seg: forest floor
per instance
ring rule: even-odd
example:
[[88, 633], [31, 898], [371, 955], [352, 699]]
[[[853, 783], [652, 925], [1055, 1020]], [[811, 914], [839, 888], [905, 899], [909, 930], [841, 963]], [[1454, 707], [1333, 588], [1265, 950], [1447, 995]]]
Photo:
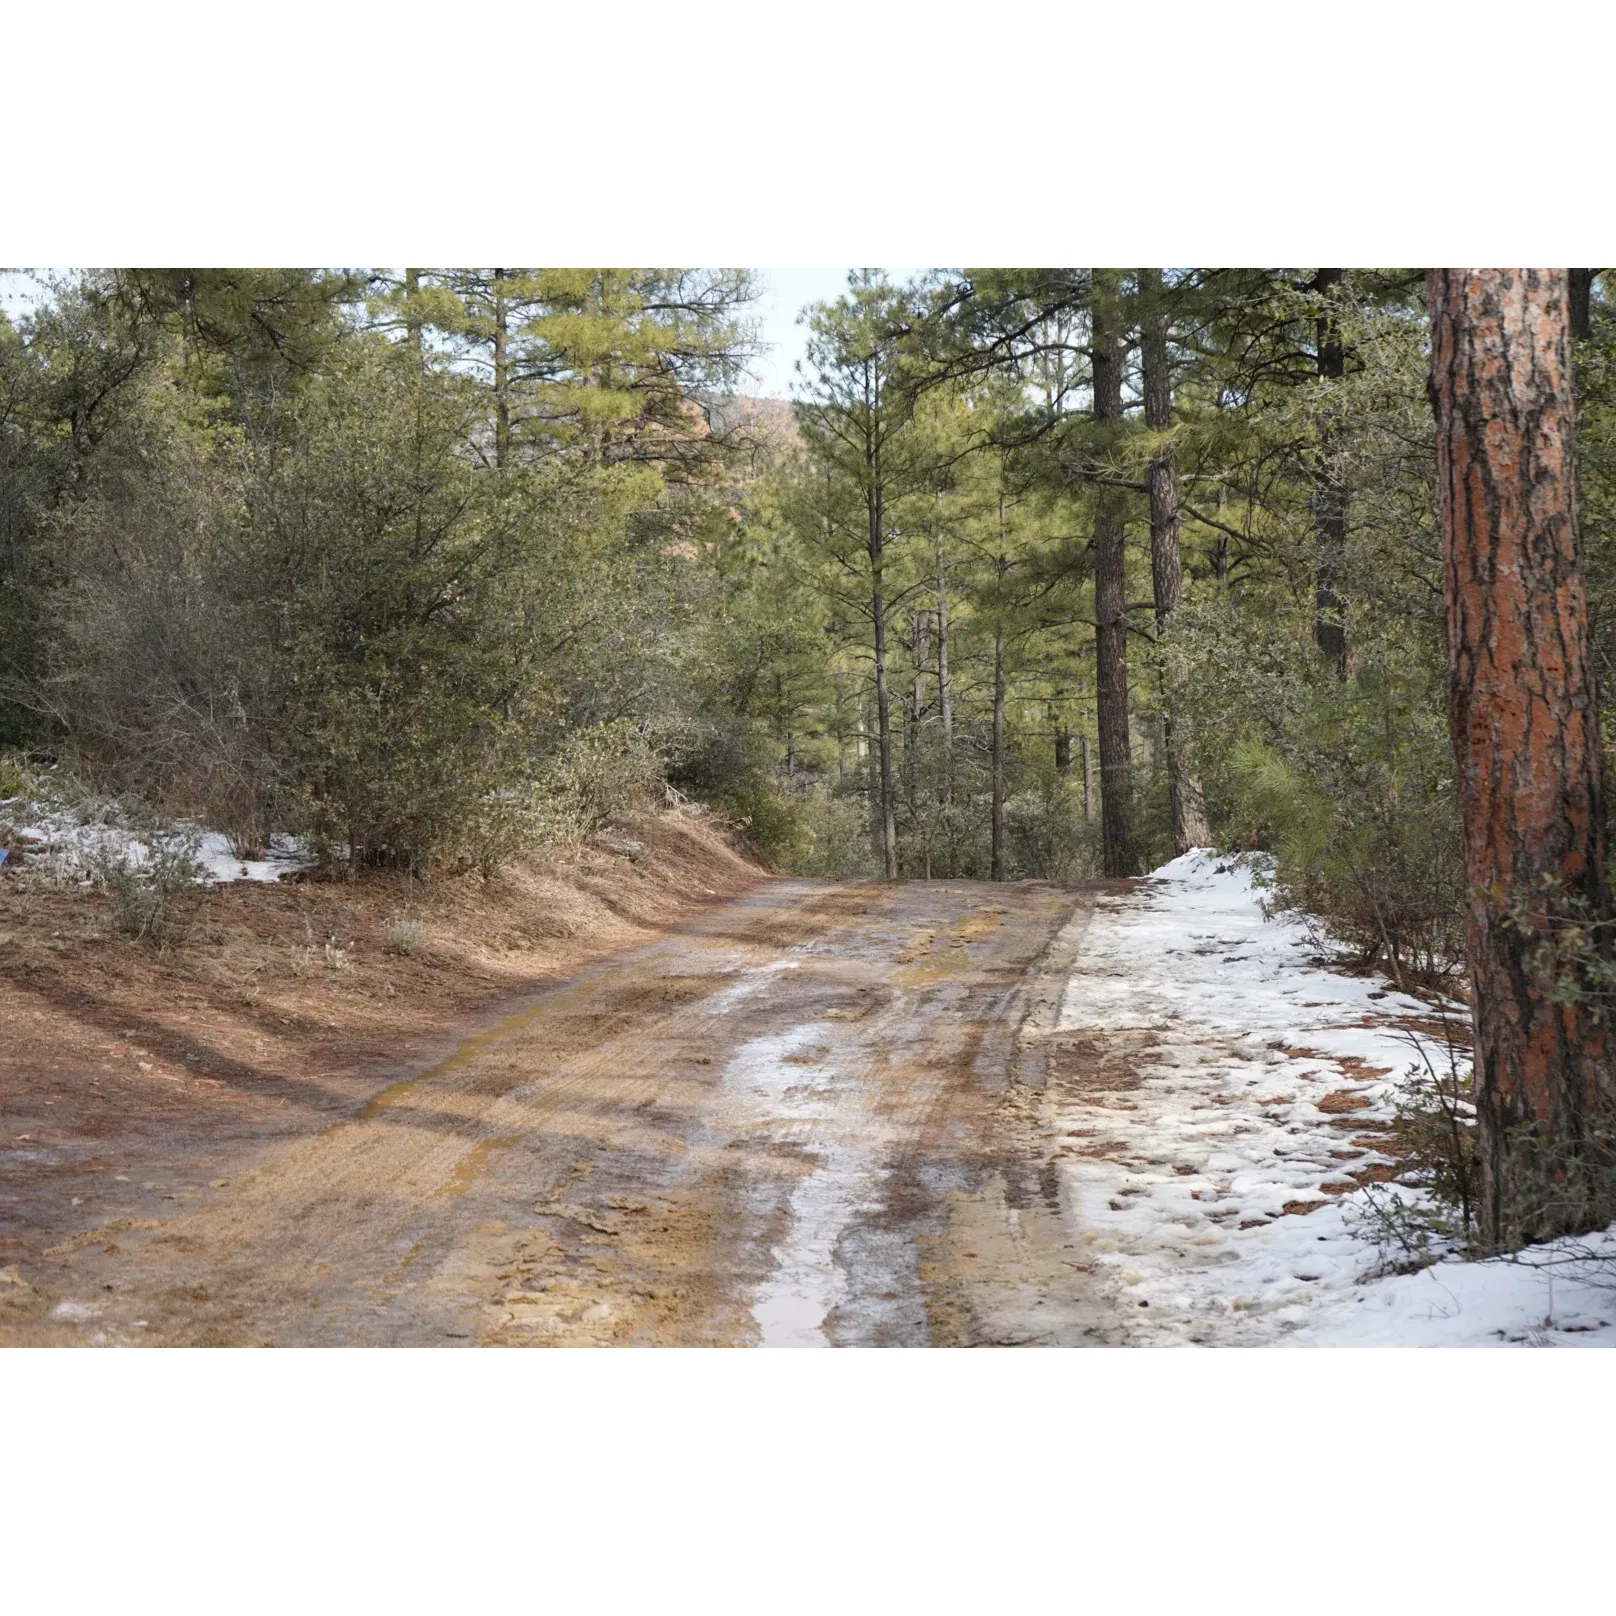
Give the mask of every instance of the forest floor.
[[[829, 883], [764, 878], [698, 816], [673, 813], [617, 830], [561, 867], [420, 890], [301, 881], [211, 892], [188, 941], [163, 953], [108, 937], [88, 894], [1, 885], [0, 1342], [48, 1344], [523, 1345], [1057, 1345], [1506, 1342], [1597, 1344], [1616, 1338], [1610, 1294], [1503, 1264], [1449, 1264], [1380, 1279], [1353, 1206], [1401, 1171], [1386, 1147], [1398, 1068], [1442, 1031], [1431, 1004], [1334, 969], [1295, 921], [1265, 919], [1248, 872], [1198, 855], [1133, 884]], [[388, 953], [385, 924], [406, 909], [425, 929], [415, 954]]]

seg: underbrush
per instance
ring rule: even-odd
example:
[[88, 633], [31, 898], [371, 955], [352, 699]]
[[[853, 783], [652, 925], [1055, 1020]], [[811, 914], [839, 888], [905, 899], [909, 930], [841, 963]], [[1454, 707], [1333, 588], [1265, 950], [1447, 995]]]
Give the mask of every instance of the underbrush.
[[203, 885], [203, 869], [196, 856], [197, 837], [183, 832], [152, 834], [144, 847], [144, 857], [137, 859], [130, 850], [104, 847], [91, 854], [86, 865], [91, 880], [111, 897], [119, 929], [127, 936], [156, 943], [166, 942], [176, 934], [187, 902]]
[[1616, 1253], [1598, 1237], [1572, 1237], [1534, 1243], [1530, 1230], [1552, 1227], [1604, 1230], [1616, 1224], [1616, 1117], [1604, 1112], [1585, 1120], [1584, 1137], [1575, 1151], [1545, 1149], [1530, 1127], [1511, 1130], [1506, 1143], [1511, 1163], [1511, 1225], [1494, 1244], [1483, 1244], [1477, 1224], [1480, 1167], [1472, 1063], [1444, 1018], [1446, 1052], [1434, 1060], [1426, 1043], [1409, 1035], [1419, 1057], [1400, 1083], [1388, 1151], [1400, 1161], [1397, 1182], [1366, 1186], [1351, 1211], [1358, 1234], [1377, 1249], [1376, 1273], [1410, 1273], [1450, 1256], [1477, 1261], [1501, 1256], [1534, 1267], [1567, 1268], [1582, 1282], [1616, 1288]]
[[460, 816], [416, 823], [390, 820], [398, 836], [382, 832], [374, 818], [364, 827], [338, 802], [307, 804], [277, 832], [263, 831], [251, 847], [227, 829], [212, 832], [179, 801], [164, 807], [64, 762], [38, 763], [19, 753], [0, 754], [0, 842], [11, 862], [63, 883], [86, 882], [131, 894], [129, 915], [137, 908], [131, 883], [153, 860], [164, 869], [164, 887], [172, 886], [168, 843], [185, 842], [194, 863], [206, 841], [208, 854], [197, 867], [199, 881], [210, 863], [223, 879], [233, 860], [268, 860], [287, 869], [311, 864], [336, 870], [395, 869], [418, 875], [479, 871], [490, 879], [506, 861], [567, 846], [616, 818], [654, 808], [665, 794], [665, 761], [637, 725], [617, 720], [568, 734], [520, 783], [492, 789], [464, 803]]
[[54, 887], [85, 886], [104, 892], [110, 900], [118, 931], [130, 937], [162, 944], [176, 935], [189, 899], [204, 885], [205, 870], [199, 856], [201, 833], [195, 826], [166, 822], [138, 800], [100, 794], [68, 770], [32, 764], [25, 758], [12, 754], [0, 759], [0, 844], [7, 849], [7, 863]]
[[1472, 1065], [1443, 1014], [1445, 1051], [1434, 1060], [1427, 1042], [1409, 1033], [1407, 1040], [1417, 1057], [1398, 1086], [1391, 1133], [1385, 1149], [1400, 1162], [1399, 1181], [1365, 1186], [1351, 1213], [1358, 1234], [1378, 1250], [1377, 1273], [1410, 1273], [1451, 1254], [1480, 1255], [1473, 1250], [1478, 1169]]
[[1274, 860], [1274, 905], [1314, 917], [1333, 939], [1349, 947], [1359, 968], [1384, 970], [1399, 987], [1445, 985], [1464, 968], [1463, 875], [1455, 807], [1444, 785], [1396, 786], [1377, 769], [1303, 768], [1261, 741], [1246, 740], [1230, 760], [1227, 779], [1233, 802], [1231, 817], [1243, 825], [1242, 845], [1271, 848]]
[[1266, 851], [1275, 858], [1277, 904], [1314, 916], [1332, 938], [1351, 949], [1361, 969], [1381, 968], [1401, 987], [1450, 983], [1464, 962], [1462, 846], [1451, 740], [1446, 722], [1444, 644], [1436, 624], [1403, 625], [1378, 637], [1359, 624], [1349, 678], [1339, 679], [1318, 659], [1309, 622], [1262, 621], [1232, 599], [1191, 601], [1175, 630], [1186, 663], [1182, 696], [1189, 742], [1218, 845]]
[[1100, 869], [1099, 826], [1085, 821], [1081, 809], [1082, 786], [1052, 767], [1037, 771], [1028, 787], [1009, 798], [1006, 805], [1007, 874], [1012, 878], [1032, 878], [1067, 884], [1096, 875]]

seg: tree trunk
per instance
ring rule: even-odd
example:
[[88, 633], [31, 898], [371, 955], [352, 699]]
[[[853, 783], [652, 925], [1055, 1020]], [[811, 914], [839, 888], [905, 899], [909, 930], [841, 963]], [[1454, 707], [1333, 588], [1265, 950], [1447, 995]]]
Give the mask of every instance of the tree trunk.
[[424, 369], [424, 350], [423, 329], [418, 302], [421, 272], [419, 268], [405, 268], [405, 312], [407, 340], [412, 350], [417, 370]]
[[506, 268], [495, 268], [493, 272], [494, 374], [494, 387], [496, 422], [495, 454], [496, 466], [503, 469], [508, 462], [511, 438], [510, 371], [508, 348], [508, 330], [509, 318], [505, 295]]
[[[1327, 428], [1322, 435], [1314, 482], [1314, 508], [1318, 547], [1316, 574], [1315, 637], [1318, 649], [1342, 682], [1347, 677], [1347, 642], [1339, 591], [1346, 542], [1348, 495], [1335, 461], [1340, 449], [1336, 434]], [[1316, 369], [1320, 378], [1333, 381], [1345, 376], [1345, 352], [1333, 301], [1342, 273], [1341, 269], [1318, 269], [1311, 286], [1325, 298], [1325, 306], [1315, 321]]]
[[884, 596], [884, 513], [881, 492], [878, 484], [868, 500], [869, 530], [869, 549], [872, 571], [872, 612], [874, 628], [875, 672], [878, 735], [879, 807], [884, 875], [887, 880], [896, 880], [898, 873], [895, 826], [895, 800], [892, 761], [892, 744], [886, 646], [886, 604]]
[[1444, 540], [1453, 741], [1458, 769], [1467, 887], [1467, 934], [1474, 1005], [1476, 1093], [1480, 1158], [1478, 1212], [1483, 1241], [1502, 1248], [1609, 1222], [1609, 1030], [1590, 1005], [1554, 1002], [1540, 966], [1546, 946], [1608, 919], [1596, 692], [1589, 663], [1587, 603], [1579, 559], [1567, 276], [1563, 270], [1430, 270], [1428, 288], [1432, 333], [1431, 394], [1437, 425], [1440, 521]]
[[911, 726], [917, 730], [923, 720], [927, 707], [925, 683], [929, 670], [930, 659], [931, 625], [930, 612], [923, 610], [916, 610], [913, 621], [914, 643], [914, 675], [911, 708]]
[[1090, 737], [1085, 733], [1081, 739], [1084, 815], [1086, 823], [1092, 823], [1094, 812], [1092, 750]]
[[1591, 334], [1592, 285], [1594, 276], [1599, 272], [1594, 269], [1569, 269], [1570, 321], [1571, 336], [1575, 340], [1586, 340]]
[[[1158, 645], [1166, 636], [1169, 618], [1177, 606], [1182, 587], [1182, 566], [1175, 447], [1169, 442], [1161, 445], [1149, 466], [1152, 574]], [[1138, 272], [1143, 306], [1142, 339], [1143, 403], [1146, 426], [1155, 434], [1167, 434], [1173, 425], [1167, 313], [1163, 301], [1160, 269], [1142, 269]], [[1163, 728], [1169, 785], [1171, 831], [1176, 855], [1210, 843], [1201, 790], [1184, 756], [1182, 725], [1175, 711], [1168, 670], [1162, 655]]]
[[952, 690], [949, 663], [949, 623], [944, 561], [940, 539], [937, 546], [937, 622], [938, 626], [937, 661], [940, 718], [944, 747], [943, 803], [951, 806], [953, 787], [953, 725]]
[[1058, 774], [1064, 779], [1070, 776], [1072, 761], [1072, 734], [1066, 726], [1067, 721], [1064, 713], [1056, 713], [1052, 705], [1051, 714], [1054, 742], [1055, 766]]
[[[1123, 490], [1096, 484], [1095, 578], [1097, 695], [1101, 788], [1103, 864], [1107, 876], [1128, 877], [1141, 873], [1131, 825], [1131, 759], [1128, 704], [1126, 607]], [[1096, 271], [1093, 310], [1092, 376], [1095, 419], [1110, 437], [1122, 420], [1122, 352], [1116, 324], [1116, 277]]]
[[991, 769], [992, 775], [990, 875], [993, 881], [1004, 880], [1003, 858], [1005, 787], [1005, 702], [1006, 693], [1003, 619], [995, 621], [994, 654], [994, 684], [991, 743]]

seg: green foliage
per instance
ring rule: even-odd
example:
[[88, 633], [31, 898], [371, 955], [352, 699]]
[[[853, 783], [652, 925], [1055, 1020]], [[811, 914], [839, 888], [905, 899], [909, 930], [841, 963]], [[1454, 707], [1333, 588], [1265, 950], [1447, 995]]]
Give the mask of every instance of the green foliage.
[[[570, 735], [549, 758], [538, 783], [537, 798], [548, 803], [548, 823], [555, 827], [574, 825], [579, 833], [591, 830], [626, 812], [650, 804], [664, 780], [664, 763], [638, 726], [630, 720], [616, 720]], [[551, 829], [550, 839], [564, 839]]]
[[802, 800], [788, 796], [765, 776], [754, 774], [729, 782], [712, 794], [713, 804], [739, 827], [749, 843], [770, 867], [786, 870], [802, 870], [813, 864], [818, 845], [816, 820], [812, 808]]
[[801, 874], [836, 879], [867, 879], [881, 874], [876, 839], [872, 836], [869, 805], [865, 790], [847, 788], [845, 781], [840, 788], [824, 782], [810, 787], [801, 801], [810, 846], [793, 867]]
[[[1102, 496], [1125, 520], [1135, 833], [1153, 863], [1171, 854], [1165, 722], [1193, 761], [1219, 845], [1274, 852], [1282, 901], [1306, 906], [1360, 953], [1399, 974], [1440, 975], [1460, 958], [1458, 831], [1444, 715], [1445, 665], [1419, 276], [1405, 271], [1187, 270], [1103, 277], [1132, 354], [1147, 305], [1166, 309], [1174, 387], [1171, 427], [1097, 426], [1089, 411], [1091, 270], [940, 271], [906, 288], [861, 271], [838, 302], [813, 311], [804, 399], [762, 434], [758, 408], [727, 399], [746, 345], [746, 271], [438, 268], [408, 271], [136, 270], [78, 274], [16, 330], [0, 321], [0, 742], [55, 754], [97, 790], [122, 791], [229, 831], [244, 854], [289, 830], [350, 866], [492, 867], [516, 847], [582, 833], [672, 785], [716, 802], [780, 868], [866, 874], [881, 843], [873, 650], [878, 614], [886, 647], [897, 867], [904, 876], [991, 876], [994, 802], [1003, 808], [997, 874], [1077, 881], [1095, 867], [1078, 759], [1096, 730], [1091, 537]], [[1593, 335], [1577, 352], [1585, 542], [1599, 666], [1616, 665], [1616, 324], [1597, 295]], [[1176, 453], [1185, 595], [1164, 632], [1154, 618], [1146, 477], [1166, 446]], [[1338, 680], [1314, 647], [1318, 568], [1329, 559], [1348, 641], [1348, 677]], [[1334, 489], [1346, 503], [1340, 554], [1326, 558], [1320, 518]], [[1339, 376], [1320, 364], [1326, 329], [1341, 343]]]
[[1411, 976], [1434, 982], [1459, 968], [1463, 962], [1462, 879], [1456, 810], [1445, 731], [1437, 724], [1417, 722], [1424, 709], [1403, 715], [1407, 727], [1389, 732], [1360, 686], [1345, 693], [1323, 687], [1294, 729], [1266, 738], [1249, 730], [1218, 766], [1219, 824], [1231, 845], [1271, 850], [1277, 865], [1276, 902], [1318, 916], [1335, 937], [1351, 946], [1365, 966], [1380, 963], [1399, 983]]
[[[686, 696], [716, 583], [712, 536], [724, 527], [721, 449], [691, 391], [728, 378], [744, 337], [735, 317], [745, 278], [714, 271], [523, 271], [516, 350], [526, 368], [495, 381], [470, 363], [487, 327], [473, 272], [432, 272], [402, 299], [398, 340], [366, 327], [356, 300], [368, 277], [331, 271], [102, 271], [64, 284], [20, 332], [0, 330], [0, 722], [15, 740], [54, 747], [99, 784], [226, 829], [245, 855], [287, 830], [351, 867], [491, 865], [524, 843], [582, 830], [643, 797], [699, 718]], [[506, 405], [519, 406], [519, 454], [490, 453]], [[382, 314], [394, 307], [383, 278], [370, 278]], [[433, 340], [409, 341], [412, 320]]]
[[90, 855], [86, 873], [111, 896], [119, 927], [129, 937], [160, 944], [175, 935], [186, 900], [200, 889], [203, 873], [197, 855], [198, 840], [194, 833], [150, 834], [143, 857], [137, 857], [126, 847], [102, 847]]
[[1007, 801], [1010, 878], [1037, 878], [1065, 884], [1092, 877], [1099, 872], [1100, 862], [1096, 828], [1085, 823], [1081, 814], [1080, 785], [1048, 764], [1027, 771], [1031, 778], [1027, 786]]

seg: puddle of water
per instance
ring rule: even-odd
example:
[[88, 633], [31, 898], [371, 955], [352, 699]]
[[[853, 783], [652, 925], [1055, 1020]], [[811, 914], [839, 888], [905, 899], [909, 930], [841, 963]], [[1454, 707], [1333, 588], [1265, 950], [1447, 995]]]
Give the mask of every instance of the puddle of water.
[[772, 1251], [777, 1266], [757, 1290], [752, 1310], [764, 1347], [829, 1347], [823, 1322], [847, 1295], [848, 1278], [836, 1260], [836, 1246], [859, 1214], [872, 1209], [872, 1193], [883, 1176], [878, 1162], [867, 1149], [832, 1145], [820, 1152], [820, 1165], [799, 1182], [789, 1202], [790, 1223], [785, 1240]]
[[781, 958], [759, 967], [752, 968], [740, 973], [741, 979], [733, 986], [725, 989], [711, 998], [710, 1006], [716, 1013], [726, 1013], [759, 988], [772, 976], [784, 971], [798, 969], [801, 961]]
[[878, 1141], [869, 1136], [873, 1121], [856, 1090], [840, 1081], [832, 1063], [810, 1056], [825, 1046], [834, 1024], [821, 1020], [741, 1045], [725, 1069], [724, 1086], [731, 1093], [748, 1099], [759, 1122], [775, 1126], [782, 1137], [802, 1146], [816, 1163], [795, 1185], [787, 1207], [788, 1224], [784, 1239], [771, 1251], [776, 1265], [756, 1291], [752, 1311], [764, 1347], [828, 1347], [823, 1322], [847, 1295], [848, 1279], [835, 1254], [842, 1237], [860, 1215], [874, 1208], [885, 1171]]

